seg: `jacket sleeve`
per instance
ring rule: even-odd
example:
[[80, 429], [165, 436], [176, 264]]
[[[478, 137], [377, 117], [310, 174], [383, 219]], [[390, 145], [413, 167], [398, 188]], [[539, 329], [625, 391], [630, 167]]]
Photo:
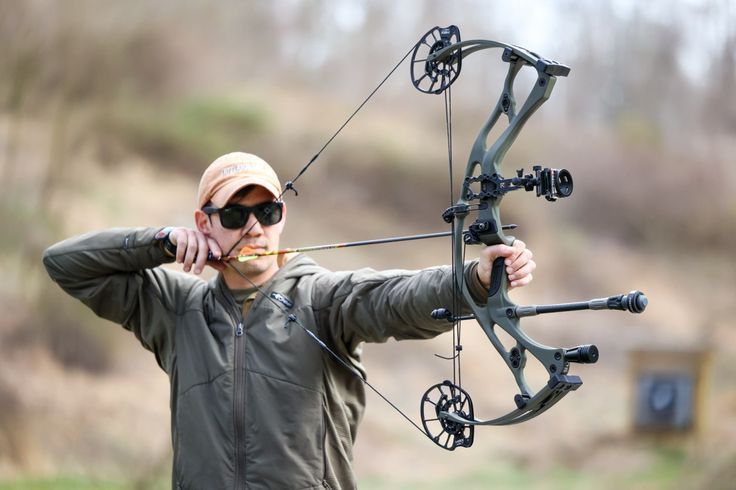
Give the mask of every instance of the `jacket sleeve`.
[[[440, 307], [452, 308], [453, 294], [453, 280], [451, 268], [446, 266], [415, 271], [392, 270], [380, 272], [368, 269], [349, 272], [327, 273], [318, 276], [315, 283], [313, 303], [315, 313], [322, 328], [329, 328], [329, 335], [344, 344], [351, 352], [361, 341], [384, 342], [391, 336], [397, 339], [421, 339], [432, 338], [452, 328], [451, 323], [432, 319], [430, 315], [431, 311]], [[465, 280], [478, 303], [482, 303], [487, 292], [476, 276], [477, 261], [466, 263], [464, 272]], [[468, 312], [469, 308], [462, 301], [461, 312]]]
[[135, 229], [115, 229], [78, 236], [53, 245], [44, 252], [43, 262], [51, 278], [66, 292], [81, 301], [99, 316], [119, 324], [134, 333], [143, 346], [154, 353], [160, 366], [169, 374], [173, 358], [174, 327], [177, 309], [191, 289], [199, 280], [193, 277], [159, 268], [160, 264], [172, 261], [155, 238], [158, 228], [139, 228]]

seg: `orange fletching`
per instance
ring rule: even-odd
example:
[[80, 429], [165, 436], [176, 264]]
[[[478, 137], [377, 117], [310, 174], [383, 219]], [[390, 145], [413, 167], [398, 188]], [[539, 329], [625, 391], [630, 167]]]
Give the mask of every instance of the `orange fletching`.
[[256, 253], [256, 250], [251, 247], [246, 245], [240, 249], [238, 255], [243, 256], [252, 255]]

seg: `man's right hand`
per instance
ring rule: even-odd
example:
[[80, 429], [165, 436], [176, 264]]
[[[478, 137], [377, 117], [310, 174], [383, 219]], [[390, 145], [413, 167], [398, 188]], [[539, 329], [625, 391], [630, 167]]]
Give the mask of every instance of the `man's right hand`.
[[175, 262], [183, 264], [184, 272], [189, 272], [193, 269], [194, 274], [200, 274], [203, 270], [205, 265], [209, 265], [219, 271], [224, 270], [224, 263], [217, 261], [213, 261], [207, 262], [210, 251], [214, 257], [218, 259], [222, 256], [222, 251], [219, 245], [215, 240], [198, 230], [183, 227], [179, 227], [171, 230], [168, 236], [170, 243], [176, 246]]

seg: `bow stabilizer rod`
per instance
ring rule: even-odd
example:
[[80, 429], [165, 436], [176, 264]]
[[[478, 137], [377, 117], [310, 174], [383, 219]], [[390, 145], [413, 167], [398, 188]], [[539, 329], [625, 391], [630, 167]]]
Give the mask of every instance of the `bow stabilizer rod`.
[[[517, 318], [533, 316], [542, 314], [589, 310], [617, 310], [626, 311], [637, 314], [643, 312], [649, 303], [645, 294], [640, 291], [632, 291], [627, 294], [621, 294], [603, 298], [592, 299], [587, 301], [538, 305], [516, 306], [506, 309], [506, 315], [510, 318]], [[475, 315], [466, 315], [456, 316], [446, 308], [437, 308], [431, 312], [431, 317], [436, 320], [445, 320], [452, 323], [457, 321], [475, 319]]]
[[648, 304], [648, 300], [644, 293], [640, 291], [631, 291], [630, 293], [617, 295], [604, 298], [593, 299], [588, 301], [543, 305], [521, 306], [516, 306], [507, 310], [507, 315], [511, 317], [522, 317], [535, 316], [540, 314], [587, 310], [615, 310], [628, 311], [632, 313], [642, 313], [646, 308]]

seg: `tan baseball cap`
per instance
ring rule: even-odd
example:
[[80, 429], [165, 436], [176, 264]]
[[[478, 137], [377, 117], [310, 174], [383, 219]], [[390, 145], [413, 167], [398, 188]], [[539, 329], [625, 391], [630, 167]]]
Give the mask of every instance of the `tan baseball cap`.
[[281, 186], [277, 175], [270, 165], [262, 159], [255, 155], [242, 152], [233, 152], [217, 158], [203, 173], [198, 190], [198, 207], [202, 209], [209, 201], [218, 207], [223, 207], [241, 189], [250, 185], [258, 185], [269, 191], [275, 198], [279, 198], [281, 194]]

